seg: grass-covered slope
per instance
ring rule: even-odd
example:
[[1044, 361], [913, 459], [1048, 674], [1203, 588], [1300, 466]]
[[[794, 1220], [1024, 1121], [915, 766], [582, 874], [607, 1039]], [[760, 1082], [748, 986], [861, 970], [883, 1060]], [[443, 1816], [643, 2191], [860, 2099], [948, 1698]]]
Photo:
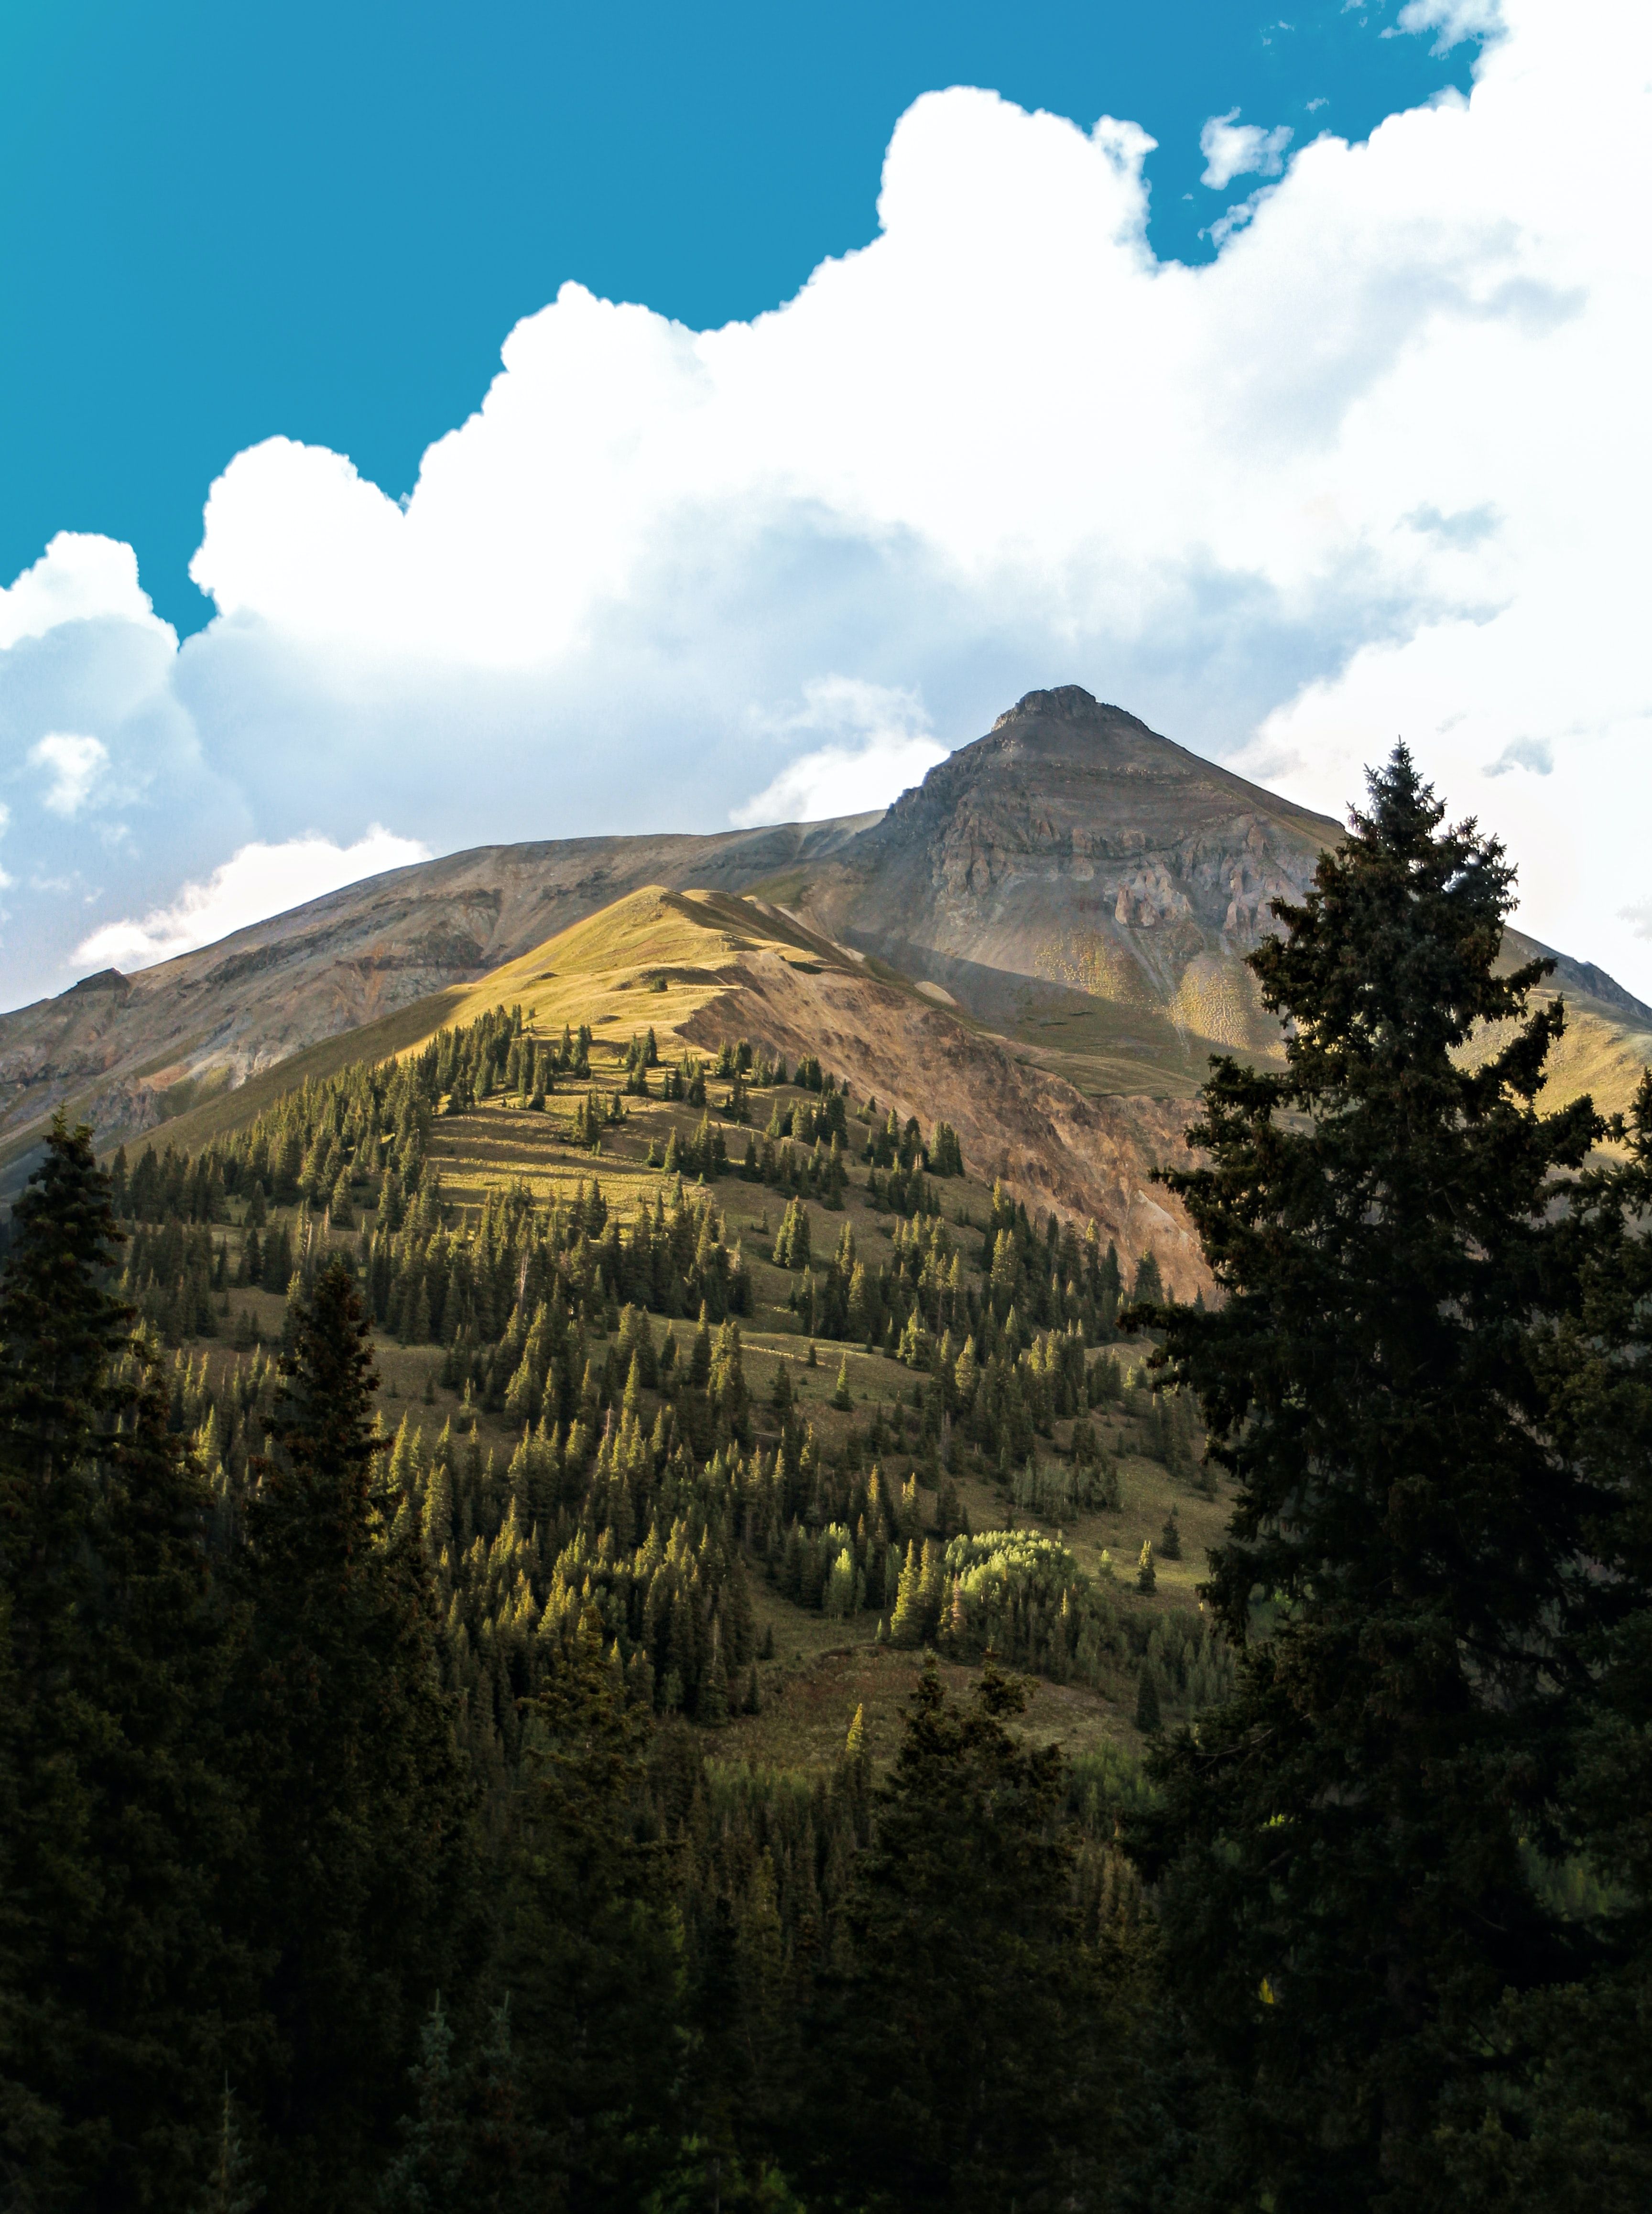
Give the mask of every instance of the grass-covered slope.
[[[1184, 1414], [1157, 1399], [1111, 1319], [1144, 1255], [1017, 1203], [964, 1151], [960, 1171], [937, 1121], [909, 1122], [841, 1083], [824, 1052], [778, 1084], [764, 1045], [742, 1075], [677, 1043], [729, 986], [719, 960], [760, 952], [826, 974], [830, 949], [747, 911], [639, 896], [494, 982], [523, 994], [401, 1058], [311, 1076], [236, 1131], [202, 1129], [192, 1156], [128, 1154], [119, 1171], [132, 1232], [128, 1292], [178, 1350], [177, 1413], [230, 1495], [245, 1481], [273, 1385], [264, 1344], [279, 1336], [289, 1273], [308, 1274], [330, 1246], [351, 1254], [371, 1299], [398, 1483], [426, 1525], [478, 1725], [509, 1732], [514, 1700], [531, 1685], [540, 1626], [594, 1591], [609, 1611], [622, 1662], [646, 1667], [656, 1703], [725, 1730], [731, 1754], [823, 1761], [860, 1705], [874, 1752], [889, 1741], [921, 1643], [938, 1641], [960, 1666], [992, 1644], [1049, 1685], [1031, 1722], [1082, 1751], [1134, 1743], [1144, 1678], [1167, 1715], [1214, 1695], [1227, 1662], [1203, 1632], [1194, 1588], [1223, 1513]], [[691, 1631], [646, 1597], [661, 1577], [688, 1587]], [[622, 1008], [658, 1054], [652, 1067], [605, 1031]], [[578, 1001], [591, 1018], [564, 1056], [562, 1015]], [[541, 1106], [526, 1092], [548, 1059], [566, 1058]], [[1157, 1554], [1151, 1591], [1136, 1587], [1143, 1544]], [[1173, 1514], [1181, 1557], [1163, 1557]]]
[[361, 1030], [327, 1040], [233, 1092], [220, 1092], [165, 1124], [167, 1141], [192, 1150], [245, 1128], [277, 1097], [357, 1062], [409, 1055], [445, 1027], [464, 1025], [498, 1004], [522, 1006], [530, 1031], [544, 1038], [585, 1021], [593, 1031], [596, 1066], [612, 1073], [633, 1031], [652, 1027], [662, 1054], [713, 1051], [724, 1037], [746, 1037], [775, 1058], [817, 1055], [863, 1098], [874, 1097], [901, 1116], [951, 1122], [970, 1159], [1028, 1203], [1095, 1220], [1123, 1251], [1156, 1251], [1168, 1282], [1190, 1298], [1206, 1278], [1184, 1219], [1152, 1183], [1153, 1167], [1179, 1150], [1188, 1109], [1179, 1102], [1090, 1100], [903, 976], [823, 937], [767, 898], [648, 887], [584, 920], [472, 986], [446, 989]]

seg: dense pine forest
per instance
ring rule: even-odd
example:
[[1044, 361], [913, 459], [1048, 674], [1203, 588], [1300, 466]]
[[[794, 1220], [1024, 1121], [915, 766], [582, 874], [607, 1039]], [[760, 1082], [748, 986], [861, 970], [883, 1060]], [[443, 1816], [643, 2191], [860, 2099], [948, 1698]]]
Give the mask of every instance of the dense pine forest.
[[1279, 1070], [1214, 1063], [1187, 1165], [1164, 1173], [1200, 1233], [1215, 1295], [1170, 1300], [1151, 1252], [1120, 1257], [1092, 1226], [1030, 1210], [935, 1128], [852, 1097], [823, 1053], [789, 1070], [759, 1043], [665, 1053], [644, 1021], [620, 1044], [504, 1006], [405, 1056], [306, 1085], [193, 1154], [150, 1144], [100, 1165], [87, 1132], [58, 1125], [9, 1227], [0, 1303], [0, 2207], [289, 2213], [731, 2209], [1208, 2210], [1638, 2209], [1652, 2196], [1652, 2125], [1642, 2062], [1652, 2016], [1652, 1076], [1624, 1123], [1537, 1101], [1563, 1012], [1498, 961], [1513, 876], [1497, 846], [1445, 817], [1402, 749], [1252, 968], [1290, 1043]]

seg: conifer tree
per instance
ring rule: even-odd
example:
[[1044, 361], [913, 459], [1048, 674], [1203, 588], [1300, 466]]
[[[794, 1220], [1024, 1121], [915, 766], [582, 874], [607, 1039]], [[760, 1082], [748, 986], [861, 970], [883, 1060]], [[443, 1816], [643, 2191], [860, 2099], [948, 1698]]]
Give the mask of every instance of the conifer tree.
[[[1166, 1176], [1189, 1208], [1225, 1297], [1218, 1310], [1159, 1309], [1170, 1379], [1193, 1386], [1239, 1498], [1207, 1592], [1242, 1661], [1237, 1696], [1161, 1757], [1162, 1811], [1136, 1832], [1144, 1864], [1162, 1876], [1166, 1960], [1222, 2089], [1236, 2160], [1278, 2208], [1429, 2205], [1439, 2194], [1437, 2120], [1484, 2063], [1490, 2014], [1503, 1994], [1553, 1973], [1565, 1939], [1523, 1850], [1563, 1765], [1564, 1642], [1588, 1595], [1589, 1483], [1554, 1436], [1534, 1356], [1533, 1318], [1574, 1306], [1579, 1222], [1567, 1209], [1570, 1178], [1602, 1127], [1587, 1099], [1546, 1116], [1534, 1104], [1563, 1011], [1527, 1004], [1545, 963], [1497, 973], [1512, 876], [1498, 846], [1466, 823], [1453, 829], [1401, 746], [1300, 906], [1275, 904], [1286, 933], [1251, 957], [1267, 1006], [1288, 1023], [1282, 1073], [1215, 1062], [1194, 1138], [1205, 1163]], [[1251, 1636], [1256, 1597], [1278, 1602], [1265, 1633]], [[1468, 1049], [1484, 1026], [1497, 1026], [1478, 1064]]]
[[1136, 1729], [1147, 1736], [1158, 1735], [1162, 1727], [1160, 1706], [1155, 1672], [1151, 1661], [1144, 1661], [1139, 1681], [1135, 1720]]
[[90, 1838], [103, 1878], [100, 1939], [88, 1967], [81, 2003], [98, 2031], [82, 2065], [81, 2094], [104, 2115], [112, 2148], [101, 2186], [109, 2201], [182, 2203], [199, 2175], [199, 2148], [222, 2106], [216, 2095], [226, 2067], [243, 2071], [258, 2055], [254, 1965], [232, 1923], [249, 1843], [245, 1811], [229, 1761], [223, 1709], [241, 1629], [212, 1582], [206, 1542], [213, 1510], [210, 1491], [170, 1426], [168, 1395], [142, 1346], [117, 1378], [128, 1398], [116, 1434], [104, 1443], [93, 1528], [101, 1601], [85, 1616], [91, 1652], [86, 1696], [107, 1722], [89, 1772], [94, 1786]]
[[398, 2156], [386, 2168], [378, 2194], [387, 2214], [416, 2214], [460, 2204], [466, 2180], [466, 2134], [460, 2070], [454, 2058], [454, 2031], [438, 1992], [421, 2028], [418, 2059], [408, 2072], [414, 2095], [413, 2113], [402, 2123], [403, 2143]]
[[878, 1791], [872, 1844], [855, 1861], [845, 1917], [853, 1948], [849, 1965], [829, 1983], [823, 2020], [829, 2077], [813, 2097], [817, 2168], [840, 2196], [832, 2204], [1000, 2213], [1006, 2207], [1093, 2204], [1111, 2107], [1118, 2009], [1077, 1929], [1069, 1838], [1055, 1820], [1065, 1785], [1058, 1749], [1024, 1750], [1005, 1726], [1023, 1708], [1023, 1690], [988, 1665], [971, 1704], [961, 1709], [949, 1702], [933, 1660], [923, 1672], [888, 1784]]
[[108, 1179], [96, 1167], [87, 1132], [58, 1120], [43, 1162], [17, 1206], [0, 1307], [0, 1667], [7, 1679], [0, 1719], [0, 2144], [12, 2174], [28, 2175], [35, 2203], [178, 2204], [192, 2197], [203, 2171], [226, 2023], [246, 2006], [217, 1917], [223, 1886], [240, 1843], [234, 1811], [216, 1758], [226, 1626], [210, 1591], [205, 1549], [207, 1499], [168, 1430], [167, 1398], [128, 1349], [131, 1313], [104, 1287], [117, 1238]]
[[730, 1710], [728, 1677], [723, 1653], [720, 1620], [714, 1615], [711, 1627], [710, 1650], [700, 1679], [696, 1703], [697, 1718], [708, 1727], [719, 1728], [728, 1721]]
[[750, 1445], [751, 1436], [750, 1391], [743, 1376], [743, 1351], [738, 1324], [729, 1317], [719, 1325], [709, 1367], [707, 1381], [712, 1404], [719, 1423], [738, 1443]]
[[253, 2164], [243, 2139], [237, 2103], [227, 2080], [223, 2086], [208, 2180], [205, 2193], [198, 2203], [198, 2214], [254, 2214], [263, 2195], [256, 2182]]
[[1572, 1642], [1575, 1726], [1551, 1851], [1569, 1850], [1574, 1925], [1588, 1936], [1569, 1979], [1508, 1997], [1496, 2024], [1497, 2064], [1443, 2120], [1439, 2132], [1452, 2187], [1465, 2207], [1512, 2205], [1613, 2214], [1652, 2203], [1652, 2127], [1643, 2054], [1652, 2003], [1652, 1743], [1646, 1724], [1652, 1709], [1652, 1073], [1646, 1074], [1621, 1130], [1622, 1158], [1582, 1177], [1573, 1209], [1589, 1250], [1578, 1312], [1557, 1317], [1541, 1359], [1558, 1434], [1593, 1475], [1600, 1495], [1590, 1526], [1588, 1602]]
[[1136, 1305], [1155, 1306], [1161, 1302], [1164, 1297], [1161, 1271], [1156, 1255], [1150, 1247], [1140, 1258], [1131, 1294]]
[[897, 1594], [889, 1630], [892, 1643], [910, 1648], [921, 1642], [923, 1633], [922, 1570], [919, 1545], [915, 1538], [909, 1541], [904, 1562], [900, 1574]]
[[919, 1601], [921, 1620], [921, 1634], [926, 1641], [933, 1638], [939, 1628], [945, 1595], [943, 1547], [932, 1538], [924, 1542], [920, 1571]]
[[389, 2136], [419, 2025], [453, 1944], [468, 1838], [468, 1792], [436, 1660], [435, 1608], [418, 1528], [409, 1516], [393, 1532], [374, 1475], [381, 1445], [370, 1404], [377, 1383], [359, 1300], [346, 1265], [333, 1260], [296, 1312], [294, 1347], [283, 1358], [271, 1453], [261, 1461], [248, 1520], [248, 1584], [254, 1627], [238, 1706], [242, 1761], [259, 1826], [255, 1935], [273, 1960], [265, 1997], [281, 2047], [263, 2119], [272, 2145], [272, 2208], [306, 2211], [354, 2206], [361, 2176]]
[[76, 2114], [73, 2086], [83, 2066], [89, 2026], [62, 1986], [62, 1964], [94, 1950], [99, 1886], [93, 1850], [91, 1757], [103, 1720], [87, 1703], [84, 1605], [89, 1597], [88, 1540], [94, 1505], [92, 1458], [96, 1434], [111, 1406], [108, 1362], [128, 1333], [131, 1314], [105, 1295], [98, 1281], [113, 1260], [116, 1234], [106, 1180], [98, 1174], [86, 1129], [69, 1132], [60, 1116], [51, 1128], [46, 1158], [17, 1203], [0, 1298], [0, 1618], [5, 1697], [0, 1712], [0, 1843], [5, 1905], [0, 1923], [0, 2135], [9, 2166], [47, 2199], [95, 2174], [102, 2134], [96, 2115]]
[[615, 1694], [605, 1659], [600, 1618], [589, 1609], [568, 1647], [555, 1651], [532, 1717], [516, 1882], [505, 1942], [528, 2107], [546, 2131], [557, 2198], [578, 2214], [637, 2203], [669, 2151], [677, 2018], [677, 1965], [672, 1910], [661, 1849], [643, 1833], [645, 1718]]
[[854, 1403], [850, 1387], [846, 1353], [841, 1358], [839, 1369], [831, 1401], [833, 1407], [840, 1411], [852, 1411]]

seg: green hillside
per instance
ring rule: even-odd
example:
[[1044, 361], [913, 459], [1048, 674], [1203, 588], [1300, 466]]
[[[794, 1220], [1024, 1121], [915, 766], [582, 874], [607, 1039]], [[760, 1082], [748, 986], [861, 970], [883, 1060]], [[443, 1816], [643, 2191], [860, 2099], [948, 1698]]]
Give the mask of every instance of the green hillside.
[[[242, 1481], [292, 1275], [309, 1281], [328, 1251], [348, 1254], [372, 1293], [385, 1424], [420, 1503], [444, 1488], [462, 1504], [444, 1556], [444, 1601], [462, 1618], [468, 1666], [484, 1631], [525, 1651], [523, 1685], [532, 1681], [531, 1636], [550, 1604], [571, 1547], [600, 1550], [606, 1428], [648, 1439], [658, 1464], [674, 1436], [701, 1472], [726, 1459], [750, 1625], [731, 1636], [729, 1746], [766, 1758], [823, 1758], [860, 1704], [880, 1743], [910, 1682], [920, 1637], [947, 1636], [939, 1619], [896, 1622], [901, 1569], [929, 1550], [932, 1582], [951, 1592], [961, 1537], [994, 1532], [1043, 1533], [1060, 1599], [1095, 1614], [1095, 1652], [1056, 1650], [1047, 1629], [1022, 1624], [1013, 1658], [1061, 1686], [1060, 1732], [1073, 1748], [1133, 1743], [1143, 1665], [1152, 1665], [1170, 1710], [1210, 1693], [1227, 1661], [1202, 1640], [1195, 1586], [1225, 1511], [1186, 1428], [1141, 1373], [1142, 1350], [1117, 1342], [1113, 1315], [1142, 1257], [1112, 1255], [1080, 1226], [1030, 1220], [964, 1165], [946, 1175], [935, 1130], [890, 1126], [874, 1102], [846, 1098], [824, 1069], [719, 1073], [717, 1057], [658, 1055], [593, 1006], [590, 1037], [563, 1044], [564, 980], [523, 963], [531, 1012], [443, 995], [443, 1011], [470, 1019], [418, 1054], [307, 1071], [298, 1088], [199, 1109], [119, 1161], [120, 1201], [132, 1218], [126, 1290], [175, 1349], [180, 1410], [227, 1489]], [[633, 975], [638, 952], [659, 955], [612, 925], [603, 935], [608, 994], [633, 991], [657, 1049], [671, 1016], [705, 996], [706, 979]], [[555, 1378], [512, 1391], [541, 1302], [560, 1318]], [[647, 1539], [661, 1468], [632, 1472], [635, 1502], [614, 1544], [634, 1553]], [[631, 1244], [664, 1227], [689, 1264], [633, 1281]], [[706, 1398], [734, 1332], [745, 1413], [737, 1422]], [[859, 1592], [831, 1591], [817, 1558], [823, 1545], [847, 1546]], [[560, 1058], [541, 1107], [531, 1102], [534, 1068]], [[981, 1625], [953, 1639], [960, 1660], [979, 1656]], [[240, 1128], [183, 1149], [242, 1105]], [[1156, 1555], [1153, 1590], [1137, 1590], [1144, 1545]], [[1022, 1605], [1020, 1568], [1011, 1564], [1009, 1612]], [[502, 1543], [518, 1557], [508, 1574], [493, 1559]], [[1180, 1558], [1164, 1557], [1174, 1515]]]

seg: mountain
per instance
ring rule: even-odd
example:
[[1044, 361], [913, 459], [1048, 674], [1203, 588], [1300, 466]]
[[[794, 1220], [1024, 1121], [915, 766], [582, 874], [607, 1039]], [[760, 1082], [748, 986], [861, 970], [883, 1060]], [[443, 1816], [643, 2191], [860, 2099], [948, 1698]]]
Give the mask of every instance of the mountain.
[[[1164, 1240], [1172, 1226], [1147, 1171], [1175, 1144], [1211, 1051], [1275, 1055], [1278, 1038], [1243, 960], [1270, 925], [1269, 902], [1300, 896], [1339, 827], [1197, 757], [1076, 687], [1031, 693], [883, 814], [713, 835], [587, 839], [483, 847], [371, 878], [130, 978], [108, 970], [0, 1020], [0, 1159], [13, 1182], [58, 1106], [90, 1120], [107, 1144], [183, 1116], [191, 1129], [223, 1127], [269, 1092], [322, 1066], [415, 1043], [477, 994], [487, 1004], [559, 967], [572, 994], [615, 991], [624, 979], [568, 948], [574, 927], [605, 913], [634, 973], [674, 963], [643, 941], [693, 926], [705, 940], [672, 957], [703, 979], [698, 999], [675, 1010], [684, 1041], [707, 1043], [743, 1031], [781, 1050], [830, 1049], [851, 1081], [926, 1121], [945, 1114], [1031, 1198], [1089, 1210], [1141, 1243], [1149, 1209]], [[1555, 956], [1572, 1018], [1556, 1086], [1620, 1101], [1652, 1053], [1652, 1012], [1596, 969]], [[1510, 933], [1510, 960], [1539, 949]], [[694, 890], [688, 914], [660, 901]], [[646, 893], [646, 926], [624, 903]]]
[[[1213, 1050], [1267, 1057], [1278, 1053], [1277, 1027], [1262, 1008], [1245, 957], [1272, 927], [1270, 902], [1302, 896], [1323, 848], [1341, 840], [1343, 829], [1195, 755], [1076, 686], [1028, 694], [981, 740], [956, 752], [855, 839], [799, 860], [783, 885], [817, 927], [936, 987], [1090, 1093], [1196, 1091]], [[1509, 932], [1505, 951], [1510, 963], [1548, 953], [1575, 1018], [1569, 1070], [1591, 1073], [1616, 1098], [1652, 1049], [1652, 1012], [1601, 971]], [[1612, 1067], [1613, 1045], [1631, 1042]]]

